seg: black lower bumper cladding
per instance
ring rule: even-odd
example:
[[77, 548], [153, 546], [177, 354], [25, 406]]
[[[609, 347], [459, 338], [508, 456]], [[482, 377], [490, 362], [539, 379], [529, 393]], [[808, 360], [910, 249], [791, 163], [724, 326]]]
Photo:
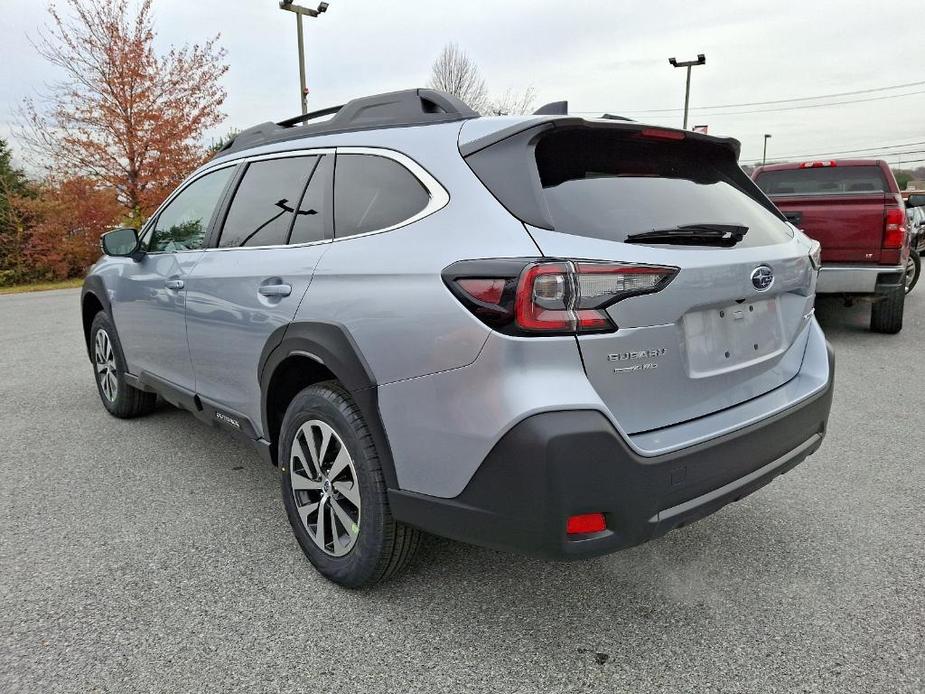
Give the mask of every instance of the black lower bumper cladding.
[[[595, 556], [646, 542], [680, 526], [708, 516], [726, 504], [746, 496], [792, 468], [818, 449], [826, 432], [834, 385], [834, 357], [829, 349], [830, 379], [826, 390], [766, 420], [718, 438], [662, 456], [645, 458], [632, 451], [606, 418], [598, 411], [561, 411], [533, 415], [514, 427], [498, 442], [460, 496], [449, 500], [410, 492], [389, 490], [390, 503], [395, 518], [438, 535], [475, 544], [563, 559]], [[568, 536], [564, 528], [570, 515], [604, 512], [608, 529], [588, 536]]]

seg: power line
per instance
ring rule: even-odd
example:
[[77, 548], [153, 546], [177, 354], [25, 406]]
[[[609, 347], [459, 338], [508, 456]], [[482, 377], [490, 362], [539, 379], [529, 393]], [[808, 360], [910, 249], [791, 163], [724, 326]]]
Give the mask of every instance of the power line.
[[[857, 95], [925, 85], [925, 81], [914, 82], [868, 89], [822, 95], [763, 101], [695, 107], [691, 107], [691, 110], [702, 110], [767, 105], [798, 102]], [[659, 109], [615, 109], [627, 113], [661, 113], [680, 112], [682, 108], [663, 108]], [[577, 111], [574, 113], [597, 113], [612, 112], [611, 108], [591, 111]]]
[[[849, 150], [828, 151], [820, 153], [775, 155], [775, 158], [802, 158], [823, 157], [842, 154], [870, 153], [869, 156], [887, 156], [908, 154], [925, 152], [925, 150], [917, 150], [901, 152], [880, 152], [883, 150], [925, 144], [925, 140], [909, 143], [888, 145]], [[746, 162], [757, 161], [761, 159], [756, 158], [745, 160]]]

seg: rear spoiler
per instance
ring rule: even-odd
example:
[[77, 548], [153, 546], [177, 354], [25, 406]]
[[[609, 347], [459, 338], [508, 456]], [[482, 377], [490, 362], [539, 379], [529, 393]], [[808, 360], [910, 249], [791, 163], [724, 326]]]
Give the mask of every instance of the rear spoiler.
[[535, 147], [541, 136], [554, 130], [585, 129], [603, 129], [628, 133], [639, 133], [656, 139], [681, 140], [706, 145], [712, 150], [725, 153], [729, 158], [729, 177], [732, 183], [782, 221], [786, 221], [781, 213], [737, 164], [741, 145], [737, 139], [723, 138], [688, 131], [650, 126], [631, 121], [587, 119], [567, 116], [550, 116], [545, 118], [534, 117], [470, 140], [459, 142], [459, 151], [473, 172], [509, 212], [526, 224], [545, 229], [556, 229], [546, 202], [535, 160]]
[[[512, 137], [530, 130], [538, 134], [552, 128], [572, 128], [576, 127], [597, 129], [601, 128], [628, 132], [641, 131], [652, 128], [653, 126], [627, 120], [618, 120], [613, 118], [599, 119], [587, 119], [569, 116], [552, 116], [545, 120], [532, 118], [459, 145], [460, 154], [465, 157]], [[681, 135], [687, 140], [712, 144], [729, 150], [737, 161], [741, 150], [741, 143], [734, 138], [723, 138], [685, 130], [657, 127], [657, 129]]]

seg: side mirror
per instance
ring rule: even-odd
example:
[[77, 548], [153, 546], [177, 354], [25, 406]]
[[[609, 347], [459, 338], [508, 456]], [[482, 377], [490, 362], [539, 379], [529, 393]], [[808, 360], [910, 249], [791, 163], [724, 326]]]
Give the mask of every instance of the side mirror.
[[925, 194], [910, 194], [906, 202], [906, 207], [909, 208], [917, 207], [921, 207], [925, 206]]
[[137, 230], [133, 228], [120, 228], [107, 232], [101, 236], [100, 241], [101, 248], [104, 254], [108, 256], [121, 257], [133, 257], [137, 254], [139, 247], [139, 240]]

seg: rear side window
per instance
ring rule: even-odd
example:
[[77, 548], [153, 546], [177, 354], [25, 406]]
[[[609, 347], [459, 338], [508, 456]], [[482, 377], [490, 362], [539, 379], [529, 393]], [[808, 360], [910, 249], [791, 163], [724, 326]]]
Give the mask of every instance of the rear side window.
[[257, 161], [249, 164], [239, 184], [226, 216], [219, 243], [219, 247], [257, 246], [280, 245], [286, 244], [296, 208], [308, 178], [317, 162], [317, 156], [304, 156]]
[[400, 163], [382, 156], [353, 154], [337, 154], [334, 195], [335, 207], [335, 236], [340, 238], [388, 228], [410, 219], [426, 207], [430, 199], [429, 194], [420, 181]]
[[815, 195], [873, 193], [881, 193], [888, 192], [886, 180], [880, 168], [876, 166], [852, 166], [846, 167], [828, 166], [822, 167], [770, 171], [762, 172], [756, 179], [757, 184], [767, 195]]
[[743, 226], [749, 229], [736, 248], [769, 245], [788, 241], [792, 236], [787, 225], [763, 206], [752, 186], [737, 182], [743, 175], [731, 158], [715, 156], [712, 146], [689, 142], [643, 140], [632, 135], [603, 131], [573, 130], [547, 135], [536, 146], [536, 163], [546, 203], [556, 231], [603, 240], [623, 242], [631, 235], [698, 224]]
[[319, 241], [329, 236], [328, 227], [331, 218], [333, 185], [334, 161], [334, 155], [326, 155], [321, 157], [312, 174], [310, 181], [298, 207], [298, 212], [289, 239], [289, 244], [305, 243]]

